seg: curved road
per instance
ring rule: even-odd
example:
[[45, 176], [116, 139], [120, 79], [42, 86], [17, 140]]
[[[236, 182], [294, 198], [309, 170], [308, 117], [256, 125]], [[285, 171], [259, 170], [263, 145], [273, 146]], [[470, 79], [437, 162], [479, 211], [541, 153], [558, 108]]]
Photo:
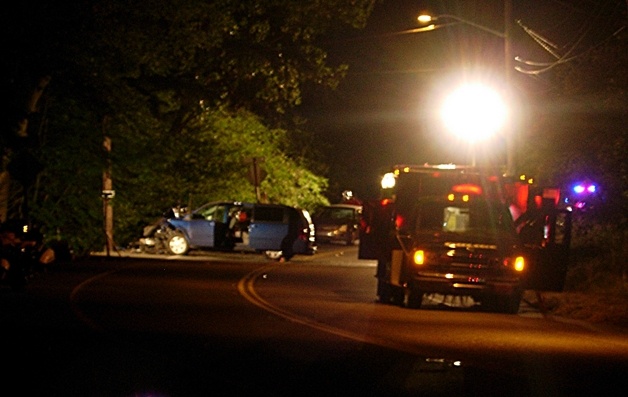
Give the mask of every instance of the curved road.
[[625, 334], [592, 328], [585, 324], [545, 318], [532, 308], [523, 305], [518, 316], [481, 312], [469, 301], [426, 296], [425, 309], [415, 310], [375, 303], [374, 262], [357, 260], [357, 247], [323, 246], [316, 256], [295, 258], [289, 263], [270, 262], [255, 254], [217, 253], [190, 256], [182, 260], [163, 257], [137, 258], [98, 258], [52, 271], [32, 281], [24, 294], [1, 290], [3, 339], [12, 341], [5, 350], [14, 366], [7, 372], [9, 380], [30, 372], [38, 382], [15, 382], [26, 391], [52, 395], [245, 395], [261, 393], [311, 395], [367, 394], [372, 395], [502, 395], [519, 396], [623, 395], [628, 358], [628, 339]]

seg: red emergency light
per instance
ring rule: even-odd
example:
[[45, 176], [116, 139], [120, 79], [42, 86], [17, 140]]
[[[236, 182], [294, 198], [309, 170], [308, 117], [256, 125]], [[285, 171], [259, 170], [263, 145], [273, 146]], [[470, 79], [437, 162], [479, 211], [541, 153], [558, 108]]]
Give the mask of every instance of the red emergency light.
[[393, 203], [393, 200], [391, 199], [386, 198], [381, 200], [380, 203], [381, 206], [384, 207]]
[[469, 194], [480, 195], [482, 194], [482, 190], [481, 186], [474, 184], [457, 184], [459, 185], [454, 185], [451, 190], [455, 193]]

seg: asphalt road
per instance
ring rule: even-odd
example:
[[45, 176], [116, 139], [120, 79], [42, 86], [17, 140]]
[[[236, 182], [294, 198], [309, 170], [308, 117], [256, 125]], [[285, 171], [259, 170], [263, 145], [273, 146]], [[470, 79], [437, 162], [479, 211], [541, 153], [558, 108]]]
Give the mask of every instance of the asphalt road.
[[15, 395], [102, 396], [289, 395], [494, 395], [527, 396], [622, 395], [627, 385], [624, 374], [628, 366], [628, 343], [624, 335], [589, 327], [585, 324], [546, 319], [533, 308], [522, 306], [519, 316], [484, 313], [468, 302], [432, 297], [420, 311], [374, 303], [374, 263], [357, 260], [355, 247], [330, 246], [311, 257], [298, 257], [283, 265], [249, 253], [202, 253], [180, 260], [164, 257], [139, 258], [135, 255], [98, 257], [54, 269], [32, 280], [22, 294], [1, 288], [0, 295], [3, 353], [3, 385]]

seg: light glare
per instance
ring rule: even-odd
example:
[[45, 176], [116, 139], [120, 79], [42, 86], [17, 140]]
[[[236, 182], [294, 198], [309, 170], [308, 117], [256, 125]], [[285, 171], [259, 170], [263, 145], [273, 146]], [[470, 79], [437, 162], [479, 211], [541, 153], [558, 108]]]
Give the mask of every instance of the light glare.
[[381, 187], [384, 189], [394, 188], [396, 181], [395, 175], [392, 173], [386, 173], [383, 177], [381, 181]]
[[472, 143], [476, 141], [481, 141], [493, 135], [504, 125], [507, 115], [507, 110], [505, 105], [498, 93], [483, 85], [479, 84], [470, 84], [462, 87], [454, 92], [445, 100], [441, 112], [441, 116], [447, 128], [452, 132], [462, 138]]

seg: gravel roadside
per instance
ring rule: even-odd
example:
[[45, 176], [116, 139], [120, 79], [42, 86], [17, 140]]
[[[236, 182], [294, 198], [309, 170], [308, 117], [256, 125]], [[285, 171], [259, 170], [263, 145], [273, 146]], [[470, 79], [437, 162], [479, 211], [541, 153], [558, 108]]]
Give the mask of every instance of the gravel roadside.
[[628, 295], [601, 293], [563, 292], [544, 292], [540, 294], [541, 301], [539, 301], [539, 296], [533, 291], [526, 291], [524, 298], [528, 303], [538, 306], [542, 311], [544, 306], [546, 314], [567, 319], [587, 322], [595, 326], [606, 327], [610, 327], [617, 331], [628, 333]]

